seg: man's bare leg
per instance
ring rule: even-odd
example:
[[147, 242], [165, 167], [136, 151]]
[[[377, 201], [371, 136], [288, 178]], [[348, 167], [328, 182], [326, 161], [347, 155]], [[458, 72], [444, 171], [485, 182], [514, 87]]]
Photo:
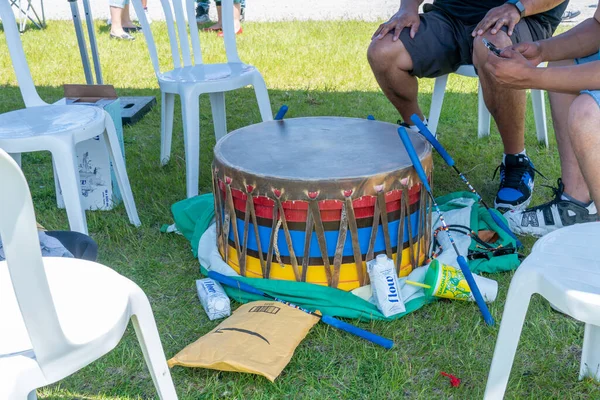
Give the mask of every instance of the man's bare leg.
[[577, 158], [579, 166], [587, 184], [592, 198], [596, 204], [600, 204], [600, 168], [600, 134], [599, 130], [600, 124], [600, 107], [593, 97], [587, 94], [580, 94], [573, 102], [569, 112], [568, 125], [569, 136], [571, 140], [572, 147]]
[[[522, 90], [515, 90], [501, 87], [495, 84], [493, 80], [485, 71], [483, 66], [487, 59], [489, 50], [485, 46], [482, 41], [482, 37], [476, 37], [474, 40], [473, 59], [474, 64], [478, 71], [479, 77], [481, 84], [486, 105], [497, 125], [503, 142], [505, 154], [517, 154], [521, 152], [525, 149], [524, 142], [524, 127], [526, 104], [526, 93]], [[493, 43], [499, 48], [503, 48], [512, 45], [511, 39], [503, 30], [494, 35], [487, 33], [482, 36]]]
[[[562, 172], [561, 175], [565, 193], [571, 197], [583, 203], [588, 203], [590, 200], [590, 195], [588, 187], [581, 171], [570, 140], [569, 135], [568, 125], [570, 110], [574, 101], [579, 96], [575, 95], [562, 93], [548, 92], [551, 106], [553, 122], [556, 137]], [[552, 63], [548, 67], [566, 66], [574, 64], [574, 60], [569, 60]]]
[[401, 40], [392, 41], [392, 34], [389, 34], [380, 40], [376, 39], [372, 41], [368, 49], [367, 56], [369, 63], [377, 81], [386, 96], [398, 111], [405, 122], [409, 122], [412, 115], [416, 114], [423, 120], [423, 114], [419, 108], [417, 99], [418, 91], [418, 83], [417, 78], [409, 74], [413, 67], [413, 62], [411, 56], [406, 50]]

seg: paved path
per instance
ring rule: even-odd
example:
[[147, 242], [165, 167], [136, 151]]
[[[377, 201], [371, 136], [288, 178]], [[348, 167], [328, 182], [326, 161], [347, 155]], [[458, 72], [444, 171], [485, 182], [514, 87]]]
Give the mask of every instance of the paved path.
[[[248, 5], [246, 15], [247, 21], [310, 20], [354, 19], [369, 20], [380, 20], [389, 18], [398, 8], [400, 1], [396, 0], [247, 0]], [[43, 0], [47, 19], [71, 19], [70, 8], [67, 0]], [[592, 16], [595, 11], [597, 0], [571, 0], [568, 10], [581, 10], [581, 15], [569, 23], [576, 23]], [[108, 18], [108, 0], [89, 0], [91, 5], [94, 18]], [[148, 0], [150, 16], [154, 19], [162, 19], [162, 12], [159, 0]], [[33, 0], [34, 5], [39, 5], [40, 0]]]

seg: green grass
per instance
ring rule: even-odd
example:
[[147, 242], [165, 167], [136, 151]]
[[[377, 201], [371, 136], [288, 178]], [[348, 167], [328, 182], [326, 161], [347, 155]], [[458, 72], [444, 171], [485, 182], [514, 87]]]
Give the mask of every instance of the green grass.
[[[216, 398], [257, 399], [302, 398], [430, 398], [481, 399], [499, 326], [485, 327], [474, 304], [439, 302], [395, 322], [361, 323], [362, 327], [394, 339], [397, 345], [389, 352], [323, 325], [315, 326], [300, 345], [290, 363], [274, 384], [258, 376], [177, 367], [171, 371], [180, 399]], [[100, 246], [99, 261], [137, 282], [150, 298], [168, 358], [218, 324], [207, 319], [197, 299], [194, 282], [199, 276], [197, 260], [192, 257], [189, 244], [181, 236], [158, 233], [162, 223], [171, 223], [170, 205], [185, 197], [184, 162], [180, 111], [177, 105], [174, 132], [173, 156], [166, 167], [159, 166], [160, 110], [158, 106], [139, 123], [124, 130], [129, 175], [142, 224], [138, 229], [129, 224], [122, 206], [110, 212], [87, 212], [90, 233]], [[372, 113], [377, 119], [395, 122], [399, 115], [379, 90], [366, 61], [366, 50], [376, 22], [321, 22], [247, 23], [238, 41], [241, 59], [258, 67], [267, 81], [274, 110], [284, 103], [290, 106], [288, 117], [328, 115], [363, 117]], [[577, 381], [583, 333], [582, 324], [551, 311], [547, 303], [536, 296], [531, 304], [507, 391], [507, 398], [600, 398], [600, 386], [591, 380]], [[477, 111], [476, 80], [453, 76], [449, 81], [439, 130], [440, 139], [490, 204], [499, 183], [491, 178], [503, 149], [495, 125], [489, 138], [476, 139]], [[38, 391], [40, 399], [129, 399], [157, 397], [131, 328], [114, 351], [67, 379]], [[45, 31], [28, 30], [22, 37], [32, 74], [41, 96], [49, 102], [62, 98], [62, 83], [84, 83], [71, 22], [51, 22]], [[105, 81], [115, 85], [120, 95], [160, 95], [142, 36], [132, 43], [110, 41], [103, 24], [97, 23], [98, 41]], [[46, 153], [24, 154], [24, 171], [29, 181], [39, 221], [50, 229], [68, 229], [65, 212], [56, 208], [50, 156]], [[551, 146], [549, 150], [537, 145], [531, 110], [528, 106], [526, 146], [538, 169], [553, 181], [559, 176], [559, 159], [550, 125]], [[229, 131], [261, 121], [252, 90], [246, 89], [227, 95]], [[0, 42], [0, 113], [24, 107], [3, 38]], [[201, 193], [210, 191], [209, 165], [214, 140], [208, 98], [201, 97]], [[435, 190], [437, 195], [464, 189], [461, 183], [436, 155]], [[205, 62], [223, 61], [222, 41], [213, 35], [202, 33]], [[499, 298], [490, 308], [499, 323], [511, 274], [494, 275], [499, 282]], [[430, 104], [433, 80], [421, 80], [419, 101], [426, 113]], [[164, 64], [168, 64], [165, 26], [157, 23], [152, 26], [159, 41]], [[551, 196], [540, 178], [533, 202], [543, 202]], [[440, 376], [442, 370], [462, 378], [460, 389], [451, 388], [447, 379]]]

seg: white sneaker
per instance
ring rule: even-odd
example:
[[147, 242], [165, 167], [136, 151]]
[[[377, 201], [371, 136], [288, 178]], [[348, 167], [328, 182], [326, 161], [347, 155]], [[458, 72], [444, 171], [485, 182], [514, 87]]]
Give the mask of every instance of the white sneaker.
[[507, 220], [510, 228], [515, 234], [525, 234], [540, 237], [557, 229], [579, 223], [598, 221], [598, 214], [594, 201], [585, 207], [572, 201], [561, 199], [564, 192], [564, 186], [559, 178], [558, 183], [558, 188], [553, 188], [556, 197], [551, 201], [538, 206], [519, 211], [510, 211], [505, 213], [504, 216]]

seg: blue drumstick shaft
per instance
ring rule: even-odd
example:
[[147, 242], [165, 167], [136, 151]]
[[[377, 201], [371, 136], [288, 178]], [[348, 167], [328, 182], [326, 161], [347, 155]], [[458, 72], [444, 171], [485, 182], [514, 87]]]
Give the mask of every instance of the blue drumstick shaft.
[[282, 120], [287, 112], [288, 110], [288, 106], [286, 105], [282, 105], [274, 118], [274, 120]]
[[490, 313], [465, 259], [460, 253], [455, 243], [446, 223], [443, 215], [434, 197], [426, 175], [419, 158], [404, 127], [399, 127], [398, 132], [416, 171], [423, 185], [427, 191], [434, 207], [439, 217], [443, 229], [446, 233], [451, 244], [457, 256], [457, 261], [466, 280], [483, 317], [487, 325], [494, 325], [494, 320]]
[[393, 341], [362, 329], [330, 316], [326, 315], [321, 315], [286, 301], [270, 295], [246, 283], [231, 277], [223, 275], [215, 271], [209, 271], [208, 276], [213, 279], [227, 286], [240, 289], [245, 292], [265, 297], [284, 304], [320, 318], [322, 322], [339, 329], [355, 335], [390, 350], [394, 345]]
[[447, 164], [448, 166], [452, 167], [461, 179], [476, 196], [486, 209], [492, 218], [500, 228], [510, 235], [516, 242], [518, 248], [522, 247], [522, 243], [499, 216], [493, 212], [480, 195], [470, 183], [463, 173], [456, 167], [455, 162], [442, 145], [435, 137], [417, 115], [413, 113], [411, 119], [421, 133], [437, 151]]

